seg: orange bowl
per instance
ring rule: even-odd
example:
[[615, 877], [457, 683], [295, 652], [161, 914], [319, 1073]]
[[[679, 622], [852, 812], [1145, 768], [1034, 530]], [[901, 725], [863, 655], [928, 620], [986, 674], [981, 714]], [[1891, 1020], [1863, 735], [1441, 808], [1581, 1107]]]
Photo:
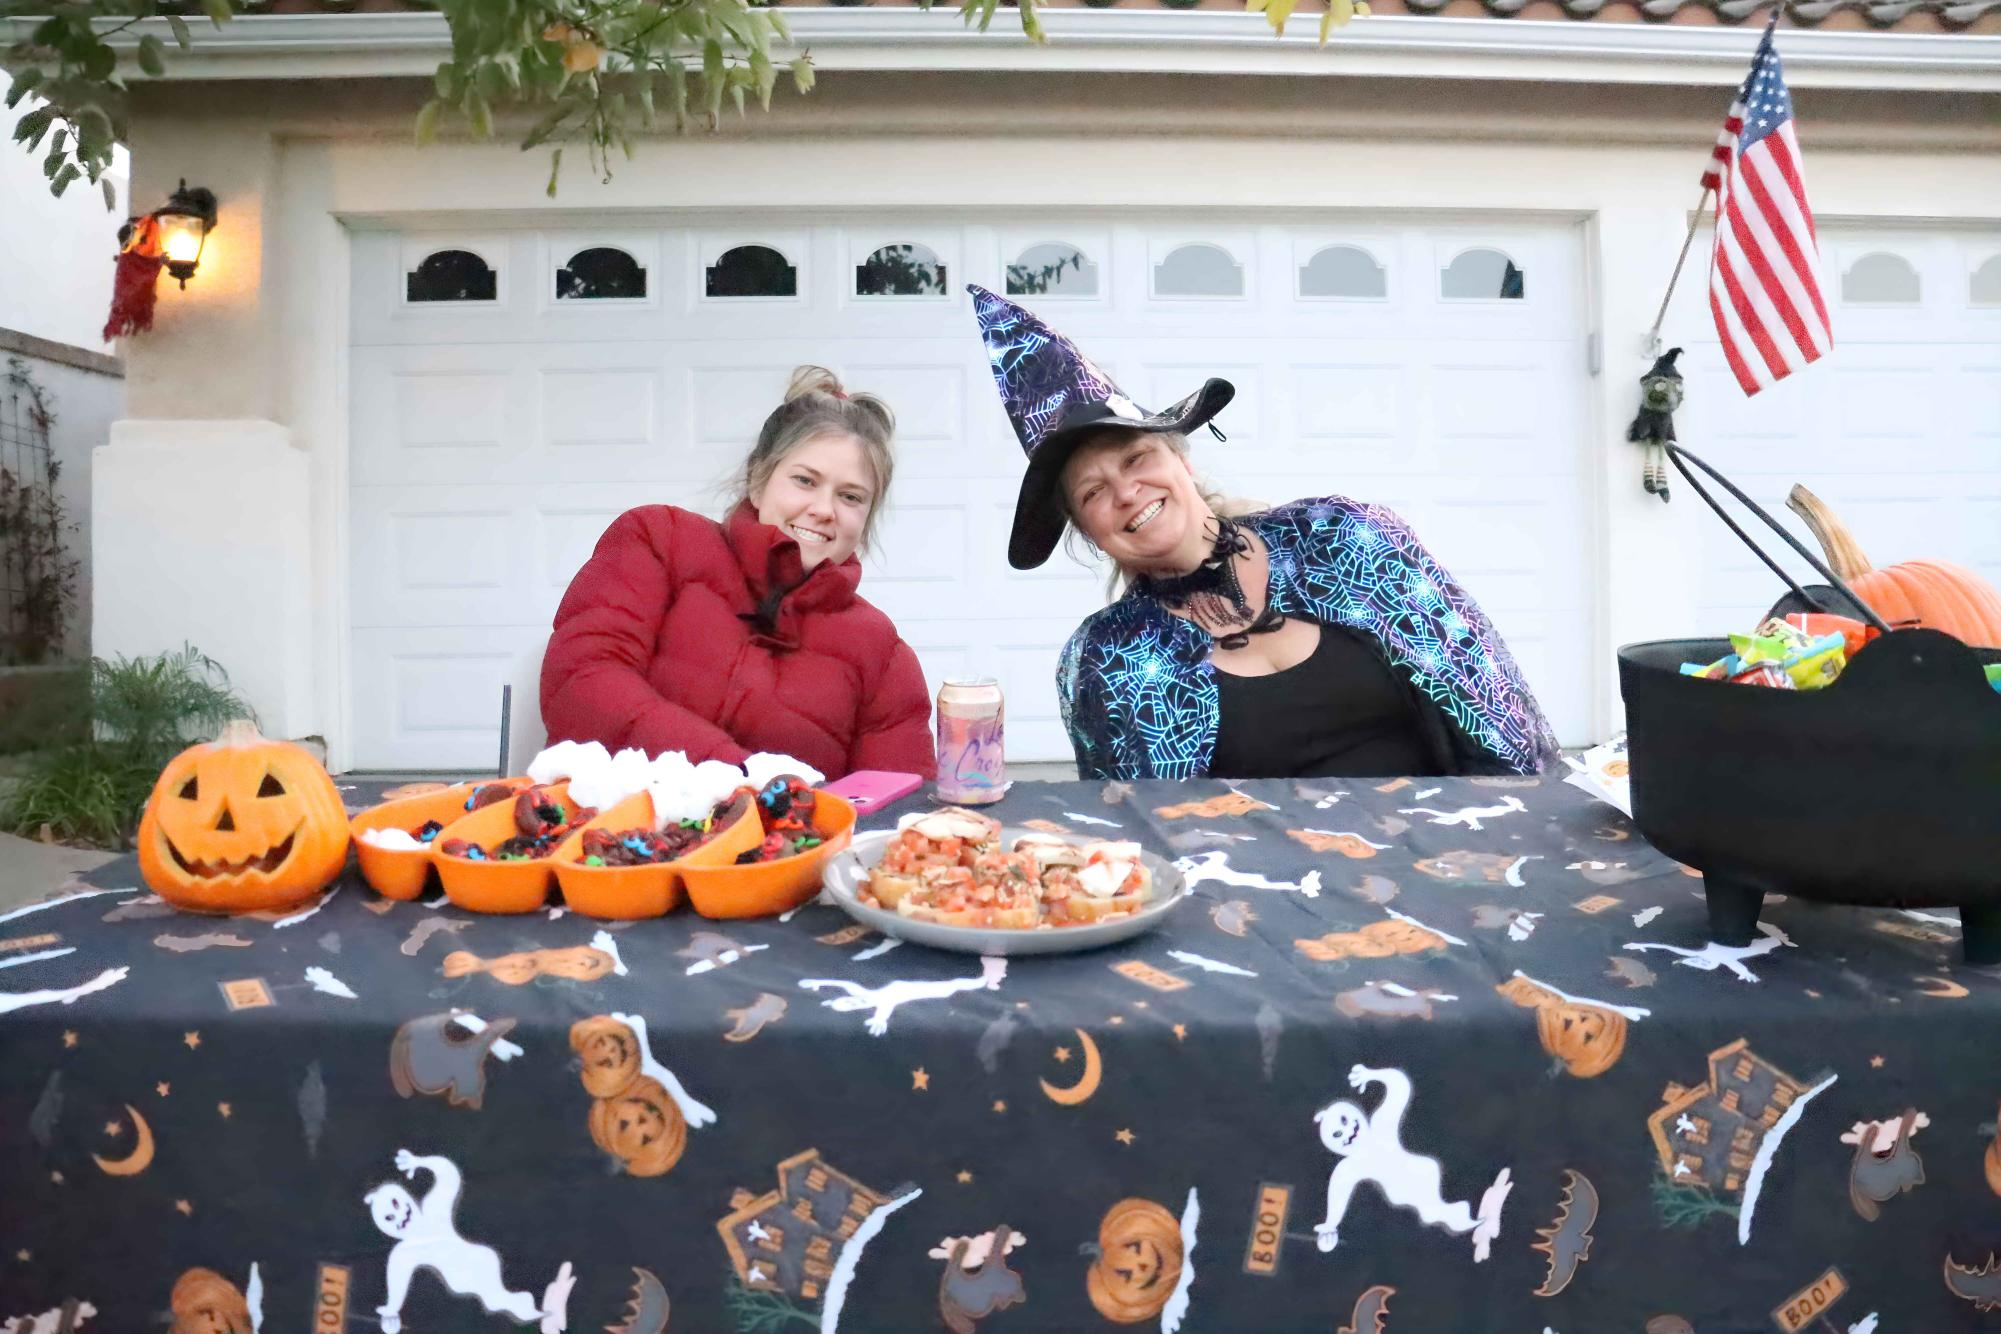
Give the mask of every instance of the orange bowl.
[[490, 782], [503, 782], [515, 787], [527, 783], [525, 778], [471, 782], [376, 805], [354, 816], [350, 825], [364, 882], [386, 898], [407, 901], [420, 897], [430, 879], [434, 860], [431, 846], [415, 850], [377, 847], [361, 839], [365, 831], [392, 828], [411, 830], [435, 819], [448, 826], [468, 814], [465, 807], [474, 791]]
[[690, 899], [698, 914], [714, 919], [752, 918], [780, 914], [802, 905], [818, 891], [825, 862], [849, 845], [857, 817], [855, 807], [845, 799], [817, 790], [814, 829], [824, 841], [819, 846], [799, 855], [777, 861], [739, 865], [686, 866], [682, 876]]
[[[683, 895], [682, 872], [689, 867], [732, 864], [739, 854], [759, 845], [764, 835], [754, 802], [745, 801], [735, 817], [709, 841], [673, 861], [635, 866], [585, 866], [582, 839], [567, 840], [551, 859], [566, 904], [581, 914], [602, 919], [628, 920], [660, 916], [680, 905]], [[585, 829], [619, 830], [654, 826], [652, 799], [644, 791], [613, 806], [585, 825]]]
[[[472, 811], [445, 828], [433, 839], [433, 859], [447, 897], [457, 906], [475, 912], [500, 914], [533, 912], [543, 906], [548, 896], [553, 861], [580, 837], [581, 830], [573, 830], [548, 858], [517, 861], [475, 860], [446, 854], [442, 849], [447, 840], [461, 839], [487, 848], [515, 835], [514, 801], [503, 801]], [[562, 805], [567, 818], [574, 818], [577, 808], [568, 798], [567, 781], [549, 785], [546, 791]]]

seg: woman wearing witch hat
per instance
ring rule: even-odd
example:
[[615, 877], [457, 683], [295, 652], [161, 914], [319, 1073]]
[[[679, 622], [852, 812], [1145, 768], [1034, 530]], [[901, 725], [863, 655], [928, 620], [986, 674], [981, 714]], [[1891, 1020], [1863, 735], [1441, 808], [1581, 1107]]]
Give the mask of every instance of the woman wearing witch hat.
[[1478, 606], [1392, 511], [1337, 496], [1306, 499], [1236, 518], [1223, 514], [1198, 483], [1188, 459], [1188, 433], [1210, 422], [1233, 398], [1233, 386], [1217, 378], [1158, 414], [1140, 409], [1066, 339], [1022, 308], [977, 286], [969, 288], [1004, 406], [1029, 457], [1014, 516], [1008, 559], [1017, 570], [1043, 565], [1069, 526], [1115, 564], [1127, 588], [1122, 598], [1087, 619], [1066, 645], [1058, 670], [1059, 698], [1082, 776], [1100, 779], [1534, 773], [1557, 753], [1553, 735], [1511, 654]]

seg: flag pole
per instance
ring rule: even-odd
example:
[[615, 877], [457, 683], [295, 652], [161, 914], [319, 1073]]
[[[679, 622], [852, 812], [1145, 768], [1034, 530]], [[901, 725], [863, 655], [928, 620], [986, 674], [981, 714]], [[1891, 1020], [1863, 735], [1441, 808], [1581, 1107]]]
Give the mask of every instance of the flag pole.
[[1658, 356], [1661, 349], [1660, 330], [1664, 322], [1666, 312], [1693, 242], [1711, 193], [1710, 189], [1705, 187], [1694, 211], [1679, 255], [1650, 331], [1648, 343], [1649, 355]]

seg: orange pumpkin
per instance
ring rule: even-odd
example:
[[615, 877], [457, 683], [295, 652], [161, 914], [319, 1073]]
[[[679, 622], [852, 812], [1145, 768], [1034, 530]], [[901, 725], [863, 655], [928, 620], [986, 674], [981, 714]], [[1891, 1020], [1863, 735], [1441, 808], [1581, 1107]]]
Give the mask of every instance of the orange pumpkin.
[[299, 746], [263, 739], [253, 722], [238, 719], [227, 724], [218, 740], [189, 747], [165, 767], [145, 808], [137, 838], [141, 875], [152, 890], [178, 907], [196, 912], [227, 913], [288, 909], [312, 897], [342, 872], [349, 846], [349, 825], [340, 795], [324, 768]]
[[204, 1268], [193, 1268], [184, 1272], [175, 1284], [170, 1296], [170, 1310], [174, 1318], [169, 1334], [251, 1334], [253, 1328], [245, 1296], [235, 1285], [215, 1272]]
[[1087, 1274], [1087, 1290], [1094, 1308], [1109, 1321], [1124, 1324], [1140, 1323], [1158, 1316], [1177, 1286], [1184, 1260], [1183, 1243], [1178, 1223], [1165, 1207], [1149, 1200], [1134, 1198], [1118, 1201], [1101, 1219], [1098, 1248], [1100, 1254]]
[[1500, 985], [1495, 990], [1518, 1005], [1536, 1010], [1538, 1037], [1545, 1051], [1562, 1062], [1568, 1073], [1577, 1078], [1593, 1078], [1607, 1071], [1620, 1060], [1627, 1038], [1626, 1016], [1606, 1006], [1566, 998], [1519, 974], [1508, 983]]
[[1947, 633], [1974, 647], [2001, 647], [2001, 593], [1970, 569], [1944, 561], [1909, 561], [1882, 569], [1873, 568], [1846, 526], [1825, 503], [1802, 486], [1794, 485], [1788, 497], [1788, 507], [1800, 516], [1821, 546], [1829, 568], [1890, 626], [1914, 624]]
[[1997, 1117], [1997, 1133], [1990, 1142], [1984, 1156], [1984, 1174], [1990, 1189], [1995, 1195], [2001, 1195], [2001, 1117]]

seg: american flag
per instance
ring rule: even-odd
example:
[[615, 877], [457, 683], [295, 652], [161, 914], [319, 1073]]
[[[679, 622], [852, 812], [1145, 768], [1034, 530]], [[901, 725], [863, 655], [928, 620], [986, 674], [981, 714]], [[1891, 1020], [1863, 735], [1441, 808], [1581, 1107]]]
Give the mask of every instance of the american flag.
[[1715, 193], [1715, 241], [1711, 265], [1710, 304], [1727, 361], [1745, 393], [1750, 396], [1819, 358], [1832, 347], [1829, 318], [1819, 285], [1817, 237], [1804, 185], [1792, 104], [1774, 42], [1776, 7], [1747, 77], [1731, 106], [1701, 184]]

